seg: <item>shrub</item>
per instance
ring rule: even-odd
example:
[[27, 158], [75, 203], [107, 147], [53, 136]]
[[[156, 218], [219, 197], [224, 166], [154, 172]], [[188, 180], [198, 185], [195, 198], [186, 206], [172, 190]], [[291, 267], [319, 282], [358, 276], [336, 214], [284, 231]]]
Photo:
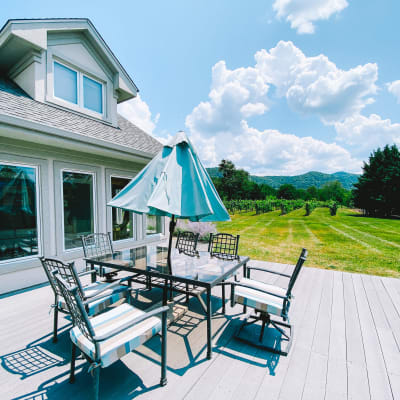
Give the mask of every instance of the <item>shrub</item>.
[[339, 207], [338, 203], [334, 201], [330, 201], [332, 202], [329, 202], [329, 208], [331, 216], [336, 216], [337, 212], [337, 210]]
[[210, 222], [194, 222], [187, 220], [178, 220], [177, 228], [176, 231], [189, 231], [195, 233], [199, 233], [199, 239], [203, 241], [208, 241], [211, 233], [217, 233], [216, 227], [214, 223]]

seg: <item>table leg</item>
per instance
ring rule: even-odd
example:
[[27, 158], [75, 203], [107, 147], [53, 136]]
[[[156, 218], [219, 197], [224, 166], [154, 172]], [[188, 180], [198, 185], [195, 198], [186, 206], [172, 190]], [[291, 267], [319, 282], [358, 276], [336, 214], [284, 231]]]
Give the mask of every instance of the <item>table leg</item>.
[[94, 264], [91, 263], [90, 266], [91, 271], [92, 269], [91, 278], [91, 283], [95, 283], [96, 281], [96, 272], [94, 268]]
[[212, 344], [211, 325], [212, 310], [211, 301], [211, 289], [209, 286], [207, 289], [207, 359], [211, 359], [212, 357]]

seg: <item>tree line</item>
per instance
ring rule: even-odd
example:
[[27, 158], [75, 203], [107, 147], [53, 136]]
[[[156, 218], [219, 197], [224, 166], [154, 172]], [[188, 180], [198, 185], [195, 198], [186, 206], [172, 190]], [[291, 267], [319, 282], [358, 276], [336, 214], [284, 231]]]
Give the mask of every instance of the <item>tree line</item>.
[[258, 184], [250, 179], [250, 174], [242, 169], [236, 169], [235, 165], [229, 160], [222, 160], [218, 167], [222, 177], [212, 177], [216, 189], [225, 203], [237, 200], [271, 200], [275, 199], [312, 201], [317, 202], [333, 202], [342, 206], [355, 207], [362, 209], [365, 215], [383, 217], [400, 216], [400, 152], [396, 145], [386, 145], [383, 149], [379, 148], [371, 153], [368, 161], [364, 162], [363, 171], [352, 191], [345, 189], [339, 181], [328, 182], [320, 188], [313, 186], [303, 189], [298, 189], [290, 184], [283, 184], [277, 189], [265, 184]]
[[298, 189], [294, 186], [290, 184], [283, 184], [277, 189], [265, 184], [258, 184], [252, 181], [248, 172], [242, 169], [236, 169], [235, 165], [229, 160], [224, 159], [220, 163], [218, 167], [222, 177], [213, 177], [212, 179], [215, 186], [221, 197], [224, 201], [239, 200], [261, 200], [270, 199], [299, 200], [309, 201], [312, 200], [324, 202], [332, 200], [342, 205], [349, 206], [351, 202], [351, 191], [345, 189], [339, 181], [335, 181], [327, 183], [320, 188], [313, 186], [306, 189]]

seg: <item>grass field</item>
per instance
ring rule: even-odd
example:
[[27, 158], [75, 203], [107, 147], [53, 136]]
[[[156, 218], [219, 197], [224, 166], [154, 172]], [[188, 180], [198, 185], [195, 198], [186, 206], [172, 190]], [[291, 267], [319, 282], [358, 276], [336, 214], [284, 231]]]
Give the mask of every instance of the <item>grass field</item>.
[[281, 217], [279, 210], [255, 216], [253, 212], [232, 215], [232, 222], [217, 223], [218, 231], [241, 235], [239, 253], [255, 259], [294, 264], [303, 246], [309, 250], [309, 255], [306, 265], [314, 267], [335, 269], [344, 271], [396, 277], [400, 277], [400, 220], [391, 220], [363, 217], [354, 210], [346, 209], [339, 209], [337, 216], [331, 217], [327, 208], [317, 208], [306, 218], [304, 207]]

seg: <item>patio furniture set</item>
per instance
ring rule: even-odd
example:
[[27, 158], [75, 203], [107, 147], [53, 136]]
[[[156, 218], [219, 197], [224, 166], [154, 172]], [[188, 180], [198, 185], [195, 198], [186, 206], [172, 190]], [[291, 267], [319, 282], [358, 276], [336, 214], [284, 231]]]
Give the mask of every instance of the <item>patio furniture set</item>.
[[[212, 359], [211, 323], [212, 319], [211, 290], [219, 284], [222, 289], [222, 312], [225, 313], [225, 286], [231, 286], [231, 305], [241, 304], [245, 313], [250, 306], [257, 312], [243, 322], [236, 337], [241, 340], [283, 355], [288, 354], [292, 341], [292, 327], [287, 321], [292, 289], [308, 253], [304, 248], [291, 275], [277, 273], [289, 279], [287, 289], [263, 283], [250, 278], [251, 270], [258, 270], [277, 275], [275, 271], [248, 266], [249, 258], [237, 255], [239, 237], [221, 233], [211, 236], [208, 251], [197, 251], [198, 235], [188, 232], [179, 232], [176, 245], [171, 257], [172, 272], [166, 258], [169, 251], [165, 247], [154, 245], [143, 246], [115, 252], [109, 234], [95, 233], [82, 238], [87, 269], [78, 275], [74, 263], [65, 263], [57, 259], [41, 258], [42, 264], [54, 292], [54, 321], [53, 342], [57, 342], [58, 312], [70, 314], [73, 326], [70, 333], [72, 345], [71, 356], [70, 383], [74, 382], [76, 351], [77, 347], [90, 364], [89, 370], [93, 375], [95, 399], [99, 394], [100, 368], [107, 367], [157, 334], [161, 335], [161, 374], [160, 385], [166, 385], [166, 351], [168, 298], [174, 298], [174, 294], [179, 293], [196, 297], [203, 306], [207, 319], [207, 358]], [[163, 305], [146, 312], [131, 305], [131, 295], [132, 283], [141, 283], [146, 291], [155, 287], [163, 289]], [[265, 326], [270, 324], [278, 330], [287, 343], [285, 350], [269, 347], [262, 344]], [[250, 341], [242, 333], [243, 326], [262, 321], [259, 343]], [[91, 275], [92, 283], [86, 286], [82, 285], [80, 277]], [[116, 280], [118, 271], [129, 272], [127, 276]], [[280, 316], [284, 322], [271, 319], [271, 314]], [[243, 268], [243, 278], [238, 277], [240, 268]], [[291, 330], [289, 335], [280, 325]], [[204, 292], [206, 296], [205, 304], [202, 298]], [[95, 280], [103, 276], [103, 281]]]
[[[107, 367], [157, 334], [161, 334], [161, 386], [166, 385], [166, 351], [168, 298], [172, 304], [177, 301], [176, 294], [182, 294], [187, 303], [192, 296], [197, 298], [206, 314], [207, 326], [207, 358], [212, 359], [212, 311], [211, 290], [219, 285], [222, 293], [222, 313], [225, 314], [225, 287], [230, 286], [230, 305], [241, 304], [245, 314], [248, 307], [255, 310], [255, 315], [244, 321], [237, 336], [239, 340], [249, 341], [242, 331], [243, 327], [261, 321], [261, 331], [257, 345], [286, 356], [292, 343], [293, 329], [288, 320], [293, 286], [307, 257], [307, 250], [303, 250], [291, 274], [278, 273], [289, 280], [285, 289], [251, 279], [251, 271], [262, 269], [248, 266], [249, 258], [238, 254], [239, 237], [225, 233], [211, 234], [207, 251], [197, 250], [199, 236], [190, 232], [179, 232], [175, 247], [171, 246], [177, 217], [196, 221], [225, 221], [231, 219], [189, 140], [183, 132], [179, 132], [145, 168], [122, 190], [109, 202], [109, 206], [144, 214], [170, 217], [168, 247], [150, 244], [118, 251], [114, 250], [110, 233], [95, 233], [81, 237], [86, 269], [82, 274], [78, 274], [73, 263], [65, 263], [57, 259], [40, 258], [54, 293], [54, 323], [53, 342], [57, 341], [58, 313], [69, 313], [73, 326], [69, 333], [72, 341], [70, 382], [74, 382], [76, 351], [77, 347], [90, 364], [89, 369], [93, 376], [95, 400], [99, 395], [100, 368]], [[163, 290], [162, 303], [149, 311], [140, 310], [132, 305], [132, 299], [133, 283], [141, 285], [143, 289], [150, 290], [154, 287]], [[287, 341], [287, 348], [263, 345], [262, 341], [266, 325], [270, 325], [281, 333], [281, 341]], [[80, 277], [91, 274], [91, 284], [83, 287]], [[279, 316], [283, 321], [272, 320], [271, 315]], [[118, 271], [123, 271], [125, 276], [119, 280]], [[269, 270], [262, 270], [267, 273], [277, 273]]]

